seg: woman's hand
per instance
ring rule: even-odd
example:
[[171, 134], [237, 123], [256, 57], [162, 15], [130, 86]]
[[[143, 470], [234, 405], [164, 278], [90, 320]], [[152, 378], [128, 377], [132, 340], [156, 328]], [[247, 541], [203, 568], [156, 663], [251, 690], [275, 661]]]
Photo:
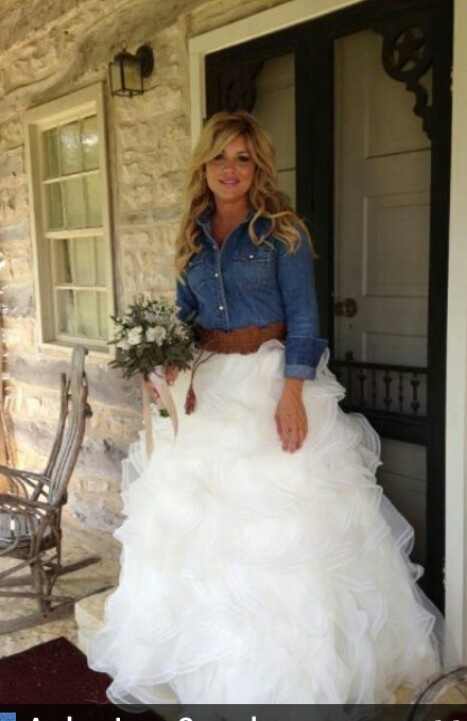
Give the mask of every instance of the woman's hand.
[[301, 447], [306, 437], [308, 430], [308, 422], [306, 413], [302, 398], [302, 394], [303, 380], [294, 378], [285, 378], [284, 388], [276, 410], [275, 418], [278, 434], [282, 442], [283, 451], [294, 452]]
[[[179, 374], [179, 369], [175, 366], [169, 366], [165, 372], [165, 376], [167, 383], [169, 386], [173, 385], [177, 378]], [[159, 398], [159, 394], [154, 386], [150, 380], [146, 379], [145, 383], [148, 393], [156, 402]]]
[[173, 385], [177, 378], [179, 374], [179, 370], [178, 367], [174, 366], [168, 366], [165, 372], [166, 381], [169, 386]]

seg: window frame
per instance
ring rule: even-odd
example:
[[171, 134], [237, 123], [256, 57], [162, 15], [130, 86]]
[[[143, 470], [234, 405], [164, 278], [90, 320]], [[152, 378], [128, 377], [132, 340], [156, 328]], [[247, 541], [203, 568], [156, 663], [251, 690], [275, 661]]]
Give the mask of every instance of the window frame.
[[[47, 207], [44, 178], [45, 160], [41, 134], [48, 129], [96, 114], [99, 140], [99, 170], [101, 175], [102, 205], [102, 236], [104, 245], [107, 298], [107, 317], [116, 314], [113, 256], [111, 238], [111, 210], [108, 172], [107, 145], [104, 105], [104, 83], [97, 83], [30, 109], [25, 114], [25, 150], [29, 195], [31, 232], [33, 251], [34, 281], [37, 316], [38, 342], [40, 346], [54, 348], [69, 348], [82, 343], [91, 351], [109, 356], [113, 352], [107, 342], [112, 336], [112, 329], [109, 321], [107, 339], [101, 340], [79, 336], [64, 336], [59, 333], [55, 323], [54, 272], [49, 240], [53, 235], [64, 234], [61, 230], [48, 230], [46, 225]], [[73, 235], [94, 235], [93, 228], [80, 229], [69, 229]]]

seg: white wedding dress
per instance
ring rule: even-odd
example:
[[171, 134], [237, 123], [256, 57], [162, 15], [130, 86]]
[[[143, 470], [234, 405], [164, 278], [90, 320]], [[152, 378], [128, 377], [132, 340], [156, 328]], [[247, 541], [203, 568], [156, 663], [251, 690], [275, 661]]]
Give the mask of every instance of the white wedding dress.
[[439, 648], [434, 631], [436, 614], [415, 583], [421, 571], [408, 561], [414, 532], [376, 486], [375, 471], [379, 462], [379, 438], [362, 416], [344, 414], [337, 405], [345, 391], [327, 367], [328, 351], [322, 356], [315, 380], [304, 384], [304, 399], [309, 420], [309, 434], [302, 449], [292, 455], [281, 450], [273, 418], [283, 382], [284, 351], [281, 343], [271, 340], [252, 355], [215, 355], [199, 366], [195, 378], [197, 406], [193, 415], [185, 416], [182, 408], [188, 373], [173, 387], [182, 425], [176, 440], [155, 437], [155, 452], [143, 472], [123, 493], [125, 520], [116, 534], [123, 547], [120, 585], [107, 602], [105, 625], [89, 647], [89, 665], [114, 677], [108, 695], [114, 703], [306, 704], [387, 703], [394, 701], [393, 691], [401, 684], [418, 684], [439, 669]]

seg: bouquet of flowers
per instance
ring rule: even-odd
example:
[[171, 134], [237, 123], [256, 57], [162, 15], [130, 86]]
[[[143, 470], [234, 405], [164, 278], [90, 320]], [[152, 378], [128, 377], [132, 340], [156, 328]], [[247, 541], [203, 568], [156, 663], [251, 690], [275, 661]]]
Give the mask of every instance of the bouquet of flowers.
[[119, 368], [126, 379], [141, 373], [142, 381], [143, 409], [146, 431], [146, 450], [149, 456], [153, 449], [152, 426], [150, 415], [147, 381], [151, 382], [161, 402], [171, 418], [175, 434], [177, 433], [178, 423], [176, 409], [165, 378], [165, 371], [170, 365], [182, 370], [189, 369], [194, 353], [194, 343], [191, 327], [177, 318], [178, 307], [165, 298], [147, 299], [140, 294], [127, 308], [122, 317], [111, 316], [115, 326], [114, 338], [110, 343], [116, 345], [116, 356], [108, 363], [112, 367]]
[[165, 368], [175, 366], [181, 370], [188, 369], [193, 358], [194, 346], [191, 327], [177, 318], [177, 306], [165, 298], [147, 299], [141, 295], [127, 307], [123, 317], [111, 316], [116, 328], [114, 338], [110, 343], [116, 345], [116, 355], [109, 365], [121, 369], [123, 376], [128, 378], [139, 373], [146, 379], [155, 368]]

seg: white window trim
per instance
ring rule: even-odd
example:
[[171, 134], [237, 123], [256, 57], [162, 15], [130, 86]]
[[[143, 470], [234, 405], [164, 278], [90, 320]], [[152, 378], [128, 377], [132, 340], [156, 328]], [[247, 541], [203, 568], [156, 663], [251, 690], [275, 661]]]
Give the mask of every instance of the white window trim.
[[[88, 346], [93, 355], [108, 357], [112, 355], [112, 346], [101, 346], [85, 339], [79, 339], [63, 342], [53, 338], [53, 309], [50, 297], [52, 272], [47, 261], [47, 255], [38, 251], [44, 243], [45, 222], [43, 216], [44, 204], [41, 199], [41, 172], [32, 167], [32, 163], [42, 157], [40, 146], [40, 134], [46, 129], [75, 118], [96, 113], [99, 138], [99, 162], [102, 184], [102, 222], [106, 251], [107, 307], [108, 317], [116, 313], [111, 233], [110, 200], [106, 146], [106, 132], [104, 106], [104, 92], [102, 83], [97, 83], [26, 111], [24, 120], [26, 165], [28, 180], [35, 291], [37, 314], [37, 340], [39, 347], [53, 351], [62, 349], [69, 352], [75, 342]], [[111, 323], [109, 323], [109, 341], [111, 337]]]
[[[467, 42], [467, 3], [463, 0], [454, 0], [453, 114], [452, 119], [451, 188], [448, 295], [446, 438], [446, 554], [445, 567], [446, 607], [445, 612], [447, 625], [460, 659], [467, 663], [467, 371], [467, 324], [466, 319], [467, 297], [467, 245], [465, 241], [465, 228], [467, 224], [467, 206], [465, 202], [465, 183], [467, 175], [467, 136], [465, 129], [467, 118]], [[205, 57], [212, 52], [327, 14], [358, 2], [360, 0], [291, 0], [276, 7], [247, 17], [190, 39], [189, 44], [189, 60], [191, 107], [191, 134], [193, 146], [197, 141], [206, 114]]]

